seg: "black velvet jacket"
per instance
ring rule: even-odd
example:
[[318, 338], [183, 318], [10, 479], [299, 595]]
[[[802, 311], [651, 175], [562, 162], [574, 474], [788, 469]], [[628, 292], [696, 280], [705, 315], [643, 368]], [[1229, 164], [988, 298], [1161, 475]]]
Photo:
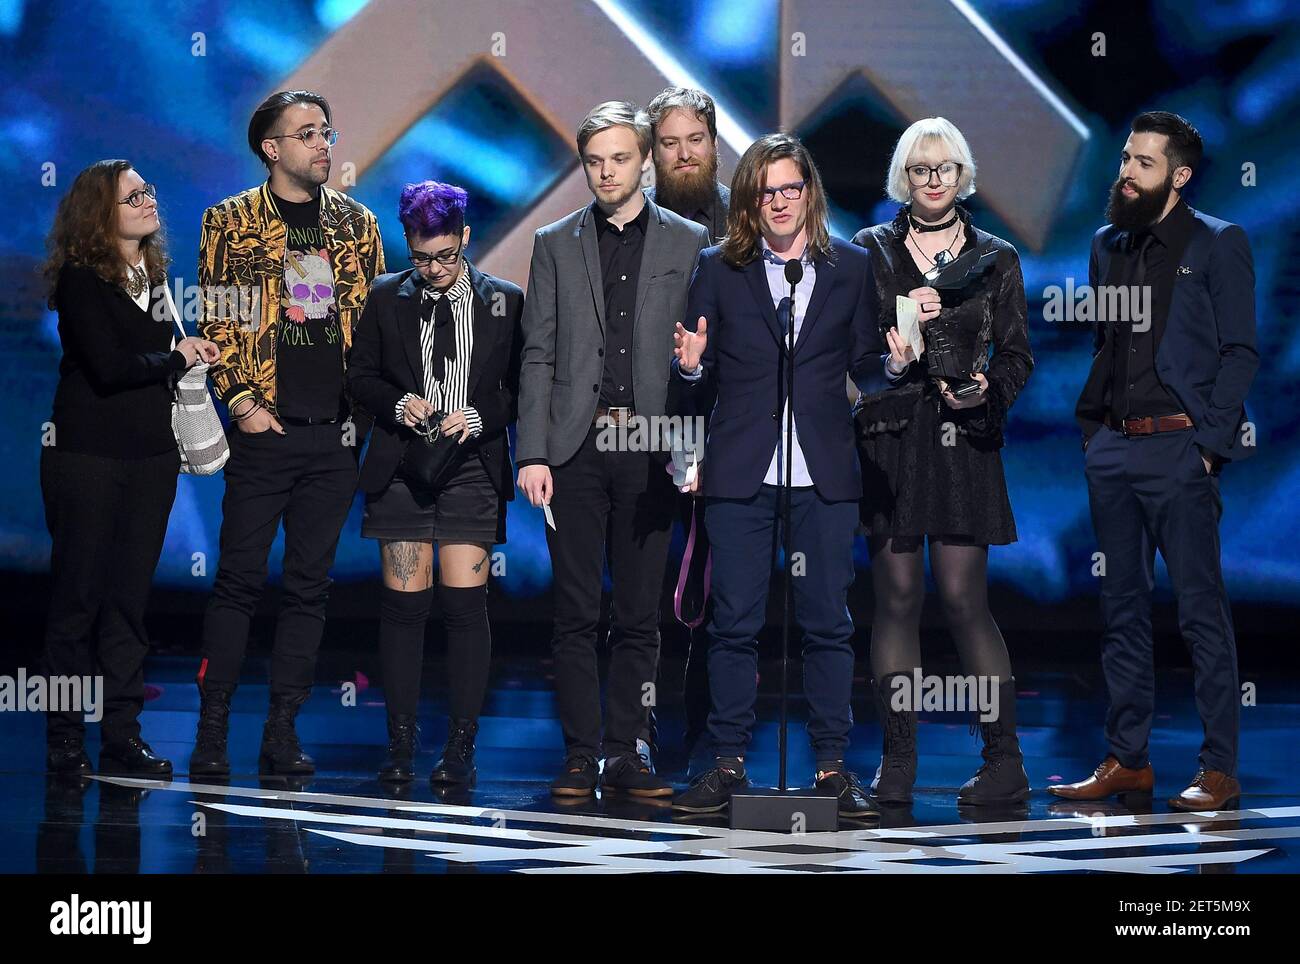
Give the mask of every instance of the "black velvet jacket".
[[[924, 358], [912, 364], [889, 389], [859, 398], [856, 415], [860, 433], [903, 429], [919, 404], [939, 405], [957, 426], [959, 432], [1000, 446], [1007, 412], [1027, 380], [1034, 363], [1027, 335], [1027, 306], [1018, 254], [1012, 245], [973, 226], [968, 212], [959, 205], [956, 209], [964, 225], [965, 238], [958, 254], [991, 240], [999, 252], [994, 268], [962, 290], [941, 290], [941, 318], [958, 325], [973, 343], [973, 371], [982, 371], [989, 381], [985, 405], [963, 410], [948, 410], [934, 381], [927, 375]], [[872, 252], [882, 340], [889, 329], [897, 326], [895, 298], [928, 283], [914, 262], [907, 245], [908, 209], [904, 205], [892, 221], [861, 230], [852, 240]]]

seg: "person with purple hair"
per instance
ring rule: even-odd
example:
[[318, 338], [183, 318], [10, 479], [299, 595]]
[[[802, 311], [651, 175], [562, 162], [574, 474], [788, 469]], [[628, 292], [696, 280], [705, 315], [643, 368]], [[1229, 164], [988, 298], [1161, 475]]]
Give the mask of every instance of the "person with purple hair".
[[[432, 604], [435, 543], [437, 547], [438, 593], [448, 647], [450, 735], [430, 779], [436, 788], [469, 787], [475, 782], [474, 747], [489, 672], [491, 637], [486, 608], [490, 547], [505, 541], [505, 503], [514, 496], [507, 426], [516, 418], [524, 295], [518, 285], [480, 272], [464, 255], [472, 232], [466, 221], [467, 194], [461, 187], [429, 180], [404, 187], [398, 207], [412, 268], [376, 279], [356, 331], [347, 372], [349, 392], [376, 418], [358, 483], [365, 496], [362, 536], [379, 540], [382, 569], [379, 646], [388, 719], [389, 751], [378, 777], [386, 782], [412, 781], [425, 626]], [[456, 437], [459, 448], [452, 467], [434, 487], [427, 486], [404, 462], [408, 447], [438, 434]]]

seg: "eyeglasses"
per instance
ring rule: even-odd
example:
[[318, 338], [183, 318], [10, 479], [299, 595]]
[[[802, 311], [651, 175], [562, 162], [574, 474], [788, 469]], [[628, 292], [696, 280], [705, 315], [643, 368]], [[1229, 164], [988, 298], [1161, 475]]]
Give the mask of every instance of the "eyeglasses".
[[144, 202], [146, 196], [150, 199], [156, 199], [156, 187], [152, 184], [145, 184], [143, 187], [132, 192], [125, 198], [118, 201], [117, 204], [128, 204], [134, 208], [140, 207]]
[[310, 128], [301, 132], [272, 136], [267, 139], [293, 138], [298, 139], [308, 148], [314, 148], [319, 147], [323, 138], [325, 144], [332, 146], [337, 143], [339, 136], [339, 130], [327, 127], [322, 129]]
[[771, 203], [778, 192], [787, 200], [795, 200], [799, 199], [806, 185], [807, 181], [798, 181], [772, 188], [764, 188], [760, 193], [760, 206], [765, 206]]
[[443, 266], [451, 266], [455, 264], [462, 254], [464, 247], [463, 241], [456, 251], [437, 255], [432, 255], [425, 252], [419, 252], [408, 249], [409, 254], [408, 259], [415, 268], [426, 268], [434, 261]]
[[928, 185], [933, 175], [938, 174], [940, 186], [954, 186], [958, 181], [963, 165], [957, 162], [947, 161], [933, 167], [923, 164], [910, 165], [907, 169], [909, 180], [913, 186], [920, 187]]

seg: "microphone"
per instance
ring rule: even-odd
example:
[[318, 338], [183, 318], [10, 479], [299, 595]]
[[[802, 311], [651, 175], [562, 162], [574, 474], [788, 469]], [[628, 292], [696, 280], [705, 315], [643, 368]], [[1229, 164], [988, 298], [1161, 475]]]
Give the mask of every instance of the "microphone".
[[802, 279], [804, 272], [801, 259], [793, 259], [786, 262], [784, 266], [784, 276], [787, 283], [792, 287], [796, 286]]

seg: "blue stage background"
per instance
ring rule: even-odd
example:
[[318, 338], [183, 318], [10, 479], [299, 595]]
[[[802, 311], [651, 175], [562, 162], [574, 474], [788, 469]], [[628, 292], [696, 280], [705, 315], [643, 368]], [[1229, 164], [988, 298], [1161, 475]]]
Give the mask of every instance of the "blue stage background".
[[[1259, 456], [1224, 472], [1223, 564], [1233, 600], [1291, 606], [1300, 598], [1299, 523], [1292, 501], [1300, 491], [1300, 464], [1295, 451], [1299, 343], [1291, 336], [1300, 301], [1300, 227], [1292, 167], [1300, 146], [1300, 25], [1295, 4], [1259, 1], [1235, 3], [1061, 3], [1032, 0], [977, 0], [970, 6], [1082, 120], [1090, 134], [1071, 189], [1043, 250], [1032, 252], [972, 198], [977, 222], [1021, 246], [1037, 368], [1011, 415], [1005, 461], [1021, 542], [992, 552], [992, 576], [998, 587], [1046, 607], [1096, 596], [1089, 558], [1094, 549], [1073, 406], [1090, 359], [1085, 327], [1048, 324], [1041, 315], [1045, 288], [1086, 279], [1088, 251], [1132, 114], [1155, 106], [1184, 113], [1200, 128], [1209, 162], [1193, 181], [1190, 204], [1246, 227], [1255, 255], [1261, 369], [1248, 406], [1258, 432]], [[0, 437], [0, 570], [40, 575], [49, 565], [37, 469], [42, 423], [48, 419], [59, 353], [54, 316], [45, 310], [38, 272], [55, 205], [79, 169], [101, 157], [127, 157], [157, 186], [176, 276], [192, 284], [201, 210], [265, 176], [244, 145], [250, 108], [364, 5], [360, 0], [308, 0], [270, 5], [250, 0], [118, 3], [0, 0], [1, 171], [9, 189], [0, 248], [0, 375], [6, 414]], [[365, 174], [353, 193], [380, 216], [389, 266], [403, 268], [405, 251], [394, 203], [403, 182], [430, 177], [461, 183], [471, 192], [475, 242], [492, 243], [550, 186], [571, 152], [491, 70], [471, 73]], [[726, 100], [751, 132], [772, 129], [776, 115], [776, 0], [685, 0], [620, 7], [690, 66], [701, 83]], [[865, 87], [847, 86], [801, 133], [826, 173], [838, 234], [893, 217], [880, 189], [893, 140], [903, 127]], [[158, 577], [161, 586], [202, 591], [215, 573], [222, 481], [182, 478]], [[551, 580], [540, 514], [518, 501], [511, 507], [501, 591], [521, 602], [543, 596]], [[341, 538], [335, 574], [343, 582], [371, 581], [378, 575], [375, 545], [359, 537], [359, 500]], [[1088, 56], [1090, 37], [1105, 30], [1111, 49], [1106, 59]], [[431, 4], [427, 31], [455, 12], [453, 4]], [[606, 89], [591, 91], [591, 102], [625, 96], [614, 76]], [[193, 31], [205, 32], [207, 55], [191, 55]], [[1257, 167], [1256, 185], [1242, 185], [1243, 163]], [[195, 553], [205, 554], [206, 572], [196, 576]]]

